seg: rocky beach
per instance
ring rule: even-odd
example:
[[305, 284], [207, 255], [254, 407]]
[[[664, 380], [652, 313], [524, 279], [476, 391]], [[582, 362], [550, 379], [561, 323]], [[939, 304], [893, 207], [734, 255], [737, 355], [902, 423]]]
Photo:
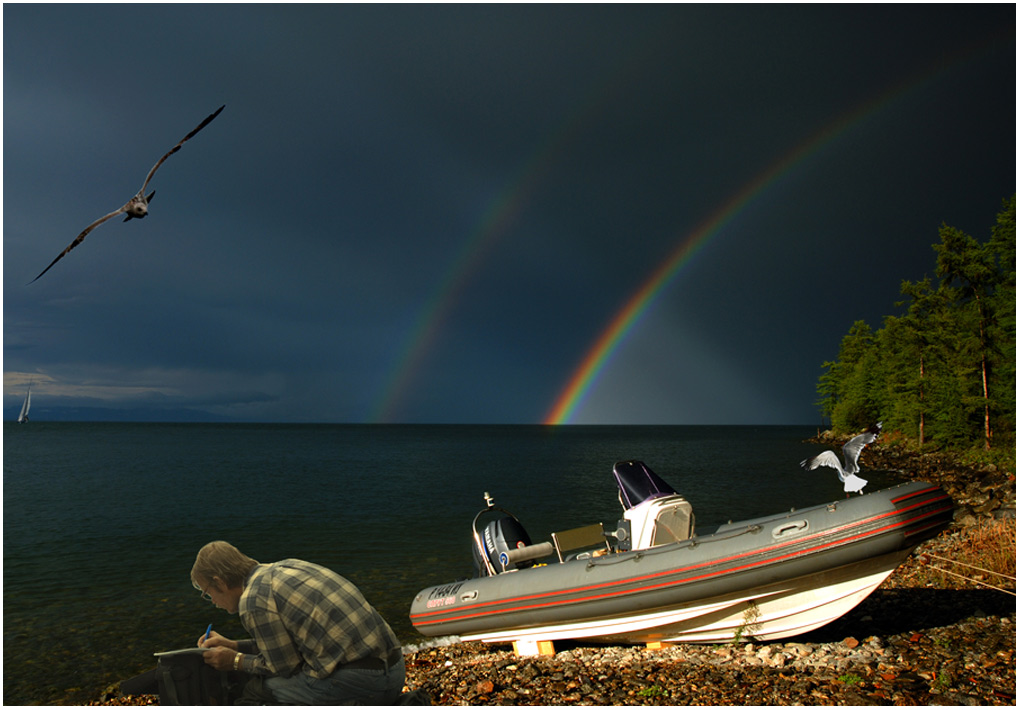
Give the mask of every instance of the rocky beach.
[[929, 564], [923, 550], [952, 553], [954, 532], [928, 543], [865, 601], [842, 619], [799, 639], [769, 643], [742, 642], [722, 645], [679, 645], [667, 648], [566, 646], [553, 656], [517, 658], [510, 647], [464, 644], [415, 650], [408, 655], [408, 685], [425, 690], [440, 705], [1015, 705], [1016, 675], [1015, 597], [970, 582], [953, 589], [931, 589], [912, 586], [912, 579]]
[[[876, 446], [867, 449], [865, 466], [895, 471], [905, 479], [937, 481], [953, 498], [958, 508], [951, 528], [920, 546], [871, 596], [841, 619], [802, 637], [762, 644], [749, 637], [718, 645], [678, 645], [661, 648], [557, 643], [555, 656], [517, 657], [510, 646], [461, 643], [406, 648], [407, 686], [425, 691], [438, 705], [1016, 705], [1015, 474], [989, 465], [974, 467], [946, 454], [916, 454], [894, 446]], [[1008, 558], [1012, 579], [973, 566], [976, 550], [989, 549]], [[138, 705], [159, 702], [155, 696], [119, 697], [114, 690], [92, 704]]]

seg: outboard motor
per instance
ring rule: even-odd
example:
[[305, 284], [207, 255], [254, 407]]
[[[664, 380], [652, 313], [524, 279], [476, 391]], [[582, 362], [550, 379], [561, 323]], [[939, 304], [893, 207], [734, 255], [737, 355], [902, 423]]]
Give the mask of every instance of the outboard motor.
[[[484, 492], [486, 507], [476, 515], [472, 523], [473, 554], [478, 576], [483, 577], [529, 568], [535, 565], [535, 560], [551, 555], [555, 549], [552, 543], [546, 542], [533, 545], [522, 524], [512, 513], [495, 505], [489, 493]], [[494, 518], [483, 528], [479, 528], [479, 521], [484, 515], [503, 514]]]
[[[513, 517], [502, 516], [488, 522], [481, 533], [481, 541], [487, 558], [492, 568], [498, 571], [511, 568], [524, 569], [533, 565], [534, 560], [526, 560], [513, 564], [507, 564], [506, 555], [511, 551], [531, 545], [531, 541], [522, 524]], [[489, 568], [481, 558], [481, 552], [476, 544], [473, 548], [478, 576], [487, 576]]]

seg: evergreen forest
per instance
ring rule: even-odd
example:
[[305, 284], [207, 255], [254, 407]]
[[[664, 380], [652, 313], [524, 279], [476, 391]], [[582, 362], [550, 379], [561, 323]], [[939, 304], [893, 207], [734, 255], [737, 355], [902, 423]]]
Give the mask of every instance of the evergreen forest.
[[856, 321], [841, 341], [836, 362], [825, 362], [817, 388], [821, 410], [837, 432], [856, 432], [880, 420], [886, 432], [898, 432], [922, 449], [1013, 449], [1015, 445], [1016, 385], [1015, 195], [1005, 200], [985, 241], [980, 241], [954, 227], [943, 224], [939, 230], [939, 242], [933, 245], [935, 254], [934, 276], [901, 283], [902, 300], [893, 305], [899, 314], [885, 317], [881, 328], [875, 331], [864, 321]]

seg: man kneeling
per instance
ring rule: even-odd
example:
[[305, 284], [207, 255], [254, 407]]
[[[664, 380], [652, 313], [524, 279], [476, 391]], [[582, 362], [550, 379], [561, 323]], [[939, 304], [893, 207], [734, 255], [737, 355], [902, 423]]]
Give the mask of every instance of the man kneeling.
[[238, 670], [254, 675], [240, 703], [326, 704], [394, 704], [400, 695], [406, 677], [402, 649], [392, 629], [349, 580], [324, 567], [295, 558], [262, 565], [225, 541], [209, 542], [199, 552], [191, 573], [192, 582], [204, 598], [230, 613], [238, 613], [244, 628], [253, 638], [235, 641], [214, 632], [199, 639], [199, 646], [211, 649], [203, 655], [205, 663], [220, 671]]

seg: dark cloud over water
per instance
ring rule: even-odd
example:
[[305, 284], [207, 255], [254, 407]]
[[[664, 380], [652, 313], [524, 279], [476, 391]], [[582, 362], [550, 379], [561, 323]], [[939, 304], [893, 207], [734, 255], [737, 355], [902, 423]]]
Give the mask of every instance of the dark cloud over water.
[[[10, 409], [33, 378], [34, 406], [191, 409], [230, 418], [292, 421], [538, 422], [544, 419], [615, 315], [687, 239], [759, 178], [815, 139], [814, 148], [776, 175], [700, 243], [609, 356], [570, 421], [600, 423], [777, 423], [817, 421], [815, 382], [854, 319], [878, 326], [898, 298], [899, 282], [931, 273], [938, 227], [944, 221], [984, 239], [1003, 198], [1015, 190], [1015, 14], [1011, 5], [865, 6], [65, 6], [7, 5], [4, 9], [4, 405]], [[225, 112], [159, 169], [149, 218], [103, 224], [38, 282], [25, 286], [86, 224], [127, 201], [155, 159], [201, 119], [224, 102]]]

